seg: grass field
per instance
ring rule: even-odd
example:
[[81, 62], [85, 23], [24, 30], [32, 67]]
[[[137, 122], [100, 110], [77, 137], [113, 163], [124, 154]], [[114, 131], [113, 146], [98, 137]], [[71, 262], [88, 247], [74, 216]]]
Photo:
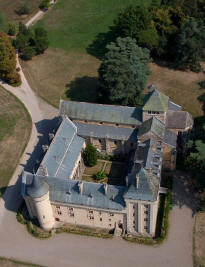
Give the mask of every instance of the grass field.
[[0, 114], [0, 164], [0, 196], [3, 192], [8, 183], [19, 161], [21, 155], [24, 149], [30, 135], [31, 127], [31, 122], [30, 117], [25, 109], [21, 103], [12, 95], [0, 87], [0, 107], [1, 105]]
[[9, 259], [4, 257], [0, 257], [0, 266], [3, 267], [44, 267], [39, 265], [38, 265], [30, 263], [20, 261], [13, 259]]
[[[2, 16], [3, 16], [5, 20], [14, 22], [16, 23], [20, 21], [25, 22], [32, 16], [37, 12], [39, 4], [43, 1], [41, 0], [0, 0], [0, 12]], [[26, 6], [30, 9], [31, 13], [28, 15], [20, 16], [15, 12], [19, 7], [20, 6], [24, 5], [22, 4], [26, 4]], [[1, 21], [0, 19], [0, 23], [1, 25]]]

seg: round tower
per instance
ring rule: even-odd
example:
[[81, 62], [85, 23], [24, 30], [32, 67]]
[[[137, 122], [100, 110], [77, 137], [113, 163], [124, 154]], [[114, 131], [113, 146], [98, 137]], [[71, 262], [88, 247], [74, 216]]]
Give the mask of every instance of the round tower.
[[34, 205], [35, 207], [38, 220], [41, 227], [42, 228], [47, 231], [52, 229], [55, 223], [52, 209], [49, 198], [49, 186], [43, 179], [39, 177], [34, 175], [32, 183], [27, 187], [27, 193], [33, 200]]

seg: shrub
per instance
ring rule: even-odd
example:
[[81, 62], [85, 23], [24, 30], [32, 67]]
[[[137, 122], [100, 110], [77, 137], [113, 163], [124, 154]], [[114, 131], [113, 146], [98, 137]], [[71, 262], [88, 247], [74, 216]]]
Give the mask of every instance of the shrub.
[[91, 144], [90, 144], [86, 146], [85, 150], [83, 156], [84, 154], [84, 160], [86, 165], [92, 167], [90, 166], [95, 166], [97, 163], [97, 151], [95, 147]]
[[106, 178], [106, 173], [104, 171], [100, 171], [98, 172], [94, 175], [94, 179], [100, 181], [98, 180], [102, 180]]
[[10, 36], [14, 36], [15, 35], [17, 31], [16, 26], [15, 24], [9, 23], [8, 26], [8, 31], [7, 32]]
[[25, 48], [21, 56], [23, 58], [21, 59], [28, 60], [33, 59], [31, 58], [35, 55], [35, 51], [34, 48], [33, 48], [29, 46]]
[[30, 10], [27, 5], [24, 4], [20, 6], [16, 11], [17, 14], [20, 15], [25, 15], [30, 13]]
[[13, 85], [14, 84], [19, 84], [20, 86], [21, 80], [20, 76], [18, 72], [14, 71], [15, 72], [12, 72], [6, 75], [5, 78], [5, 79], [8, 83]]
[[39, 6], [40, 9], [48, 9], [50, 5], [50, 0], [43, 0]]

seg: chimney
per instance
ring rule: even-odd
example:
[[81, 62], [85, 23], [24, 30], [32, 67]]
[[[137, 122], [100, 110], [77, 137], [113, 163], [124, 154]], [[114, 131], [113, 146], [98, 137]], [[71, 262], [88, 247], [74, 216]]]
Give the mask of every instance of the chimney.
[[42, 145], [42, 148], [43, 152], [46, 152], [48, 149], [49, 148], [48, 145]]
[[54, 133], [49, 133], [49, 141], [51, 141], [54, 137]]
[[78, 182], [79, 193], [82, 195], [83, 191], [83, 182], [81, 181]]
[[136, 174], [136, 187], [138, 190], [139, 186], [139, 178], [140, 180], [139, 174]]
[[108, 192], [108, 184], [106, 183], [104, 183], [104, 192], [106, 196]]

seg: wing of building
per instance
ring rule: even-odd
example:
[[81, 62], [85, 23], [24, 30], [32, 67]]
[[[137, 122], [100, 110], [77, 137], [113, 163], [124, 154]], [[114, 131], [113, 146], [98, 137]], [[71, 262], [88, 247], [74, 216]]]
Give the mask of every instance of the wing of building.
[[[38, 218], [41, 227], [47, 230], [57, 227], [65, 223], [110, 229], [119, 229], [123, 232], [148, 236], [154, 236], [155, 232], [158, 206], [159, 194], [166, 191], [160, 187], [162, 169], [174, 170], [176, 162], [176, 156], [178, 147], [183, 150], [193, 125], [193, 119], [189, 113], [181, 110], [180, 106], [174, 103], [165, 95], [152, 86], [151, 86], [145, 100], [143, 108], [96, 104], [61, 100], [59, 110], [61, 123], [55, 134], [51, 135], [52, 140], [45, 153], [36, 174], [25, 172], [22, 179], [22, 194], [25, 200], [31, 218]], [[111, 155], [127, 155], [131, 159], [127, 167], [127, 173], [121, 186], [82, 181], [82, 176], [84, 169], [82, 154], [86, 145], [91, 143], [96, 147], [99, 153]]]

